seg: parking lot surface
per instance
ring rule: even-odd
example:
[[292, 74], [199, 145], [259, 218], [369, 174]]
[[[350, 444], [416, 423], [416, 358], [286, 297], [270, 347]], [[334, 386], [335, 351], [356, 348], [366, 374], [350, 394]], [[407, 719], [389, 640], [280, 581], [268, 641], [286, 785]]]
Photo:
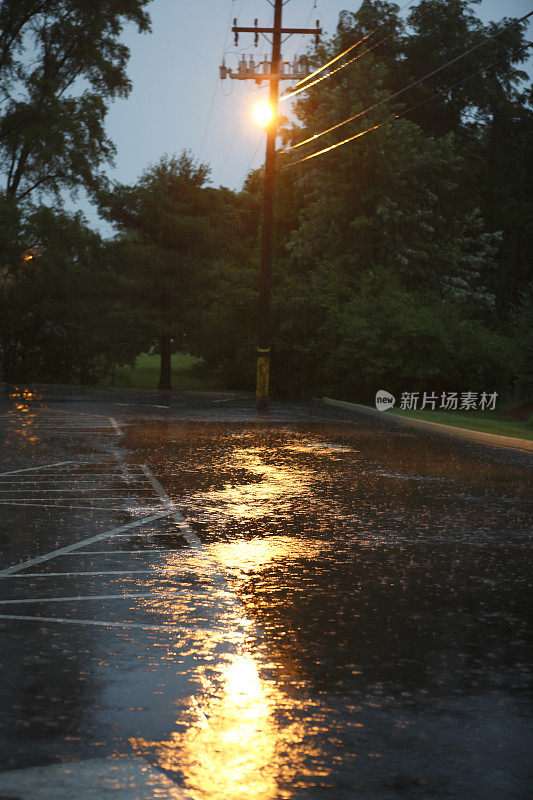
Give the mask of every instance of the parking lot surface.
[[528, 540], [531, 529], [531, 459], [527, 454], [446, 440], [314, 403], [274, 404], [269, 417], [257, 417], [250, 401], [224, 394], [175, 397], [149, 392], [78, 393], [17, 390], [0, 405], [0, 550], [0, 618], [2, 681], [0, 688], [0, 796], [27, 799], [98, 797], [228, 799], [322, 798], [380, 800], [400, 798], [525, 798], [530, 784], [528, 739], [531, 735], [527, 628]]

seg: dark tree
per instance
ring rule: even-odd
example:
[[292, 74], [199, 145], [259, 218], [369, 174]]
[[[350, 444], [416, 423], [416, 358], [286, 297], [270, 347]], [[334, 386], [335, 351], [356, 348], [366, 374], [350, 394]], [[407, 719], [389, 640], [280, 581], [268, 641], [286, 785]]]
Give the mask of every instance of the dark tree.
[[125, 300], [140, 329], [159, 343], [161, 358], [160, 389], [170, 390], [171, 386], [171, 352], [182, 346], [188, 326], [194, 324], [194, 316], [198, 309], [198, 294], [202, 273], [224, 247], [224, 241], [228, 234], [227, 219], [228, 207], [224, 200], [224, 194], [205, 185], [209, 174], [209, 167], [196, 163], [189, 153], [184, 152], [178, 157], [164, 157], [155, 165], [148, 168], [134, 186], [116, 185], [113, 190], [100, 194], [100, 207], [105, 218], [114, 223], [121, 233], [118, 256], [119, 271], [128, 289]]
[[103, 129], [108, 102], [117, 97], [127, 95], [131, 87], [125, 69], [130, 51], [118, 40], [125, 22], [134, 22], [142, 32], [149, 29], [149, 20], [145, 10], [147, 0], [0, 0], [0, 173], [3, 179], [3, 190], [7, 196], [23, 200], [34, 194], [44, 195], [82, 186], [93, 192], [101, 178], [100, 167], [112, 158], [114, 148]]

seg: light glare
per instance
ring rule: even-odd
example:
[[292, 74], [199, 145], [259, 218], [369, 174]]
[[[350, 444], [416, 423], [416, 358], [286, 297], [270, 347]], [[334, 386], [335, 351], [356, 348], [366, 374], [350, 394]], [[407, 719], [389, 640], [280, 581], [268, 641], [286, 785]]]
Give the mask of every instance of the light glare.
[[274, 115], [274, 111], [271, 104], [268, 101], [264, 100], [256, 104], [253, 109], [253, 116], [256, 123], [262, 127], [267, 127], [272, 122]]

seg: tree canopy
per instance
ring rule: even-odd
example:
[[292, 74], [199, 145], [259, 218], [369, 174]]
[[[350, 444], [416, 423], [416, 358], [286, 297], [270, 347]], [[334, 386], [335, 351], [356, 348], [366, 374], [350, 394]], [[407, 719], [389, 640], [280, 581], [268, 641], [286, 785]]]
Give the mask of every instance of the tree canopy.
[[149, 29], [149, 20], [145, 10], [149, 0], [44, 0], [0, 0], [0, 170], [5, 194], [23, 201], [38, 192], [40, 196], [84, 186], [92, 192], [102, 179], [101, 167], [112, 158], [115, 148], [105, 132], [104, 121], [109, 101], [128, 94], [131, 85], [126, 73], [129, 50], [119, 39], [124, 22], [134, 22], [141, 32]]
[[105, 218], [114, 223], [122, 234], [116, 248], [117, 271], [123, 280], [130, 314], [138, 320], [138, 325], [154, 343], [158, 341], [161, 355], [161, 372], [159, 388], [170, 389], [170, 352], [184, 346], [188, 333], [195, 325], [202, 302], [203, 275], [208, 267], [221, 251], [226, 251], [235, 237], [235, 221], [228, 193], [206, 186], [210, 168], [196, 162], [190, 153], [182, 152], [179, 157], [163, 156], [157, 164], [150, 166], [133, 186], [118, 185], [99, 195], [100, 207]]

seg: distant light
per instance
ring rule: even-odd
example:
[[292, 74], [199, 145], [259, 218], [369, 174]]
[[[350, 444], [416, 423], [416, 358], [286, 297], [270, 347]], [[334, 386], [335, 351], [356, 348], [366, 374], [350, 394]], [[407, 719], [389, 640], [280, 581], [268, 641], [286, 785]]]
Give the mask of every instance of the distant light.
[[24, 261], [27, 262], [31, 261], [35, 259], [35, 253], [31, 251], [29, 251], [24, 254]]
[[267, 127], [272, 121], [274, 117], [274, 110], [271, 104], [268, 101], [264, 100], [258, 102], [253, 108], [253, 116], [256, 123], [262, 127]]

